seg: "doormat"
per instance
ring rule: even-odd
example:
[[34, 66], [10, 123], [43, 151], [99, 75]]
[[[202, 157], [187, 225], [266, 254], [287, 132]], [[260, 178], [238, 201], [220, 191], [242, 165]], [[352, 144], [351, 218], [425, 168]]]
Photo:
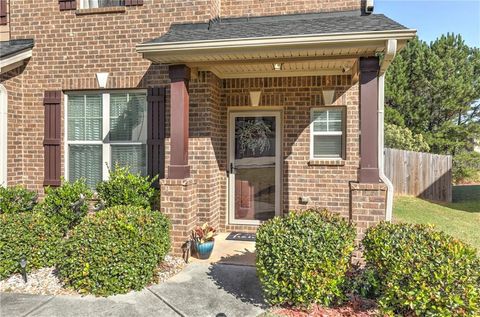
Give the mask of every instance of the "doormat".
[[242, 241], [246, 241], [255, 242], [256, 236], [256, 234], [255, 233], [237, 232], [232, 232], [227, 236], [226, 240]]

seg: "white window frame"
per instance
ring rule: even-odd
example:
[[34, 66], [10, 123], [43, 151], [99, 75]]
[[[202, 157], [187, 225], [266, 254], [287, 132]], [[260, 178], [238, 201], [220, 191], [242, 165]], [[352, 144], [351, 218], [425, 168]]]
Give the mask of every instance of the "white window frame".
[[[108, 138], [108, 134], [110, 130], [110, 95], [113, 93], [143, 93], [147, 96], [147, 91], [143, 89], [132, 89], [130, 90], [91, 91], [84, 91], [66, 92], [64, 95], [64, 169], [65, 180], [69, 181], [69, 145], [102, 145], [102, 180], [109, 180], [109, 170], [112, 166], [111, 159], [111, 145], [147, 145], [148, 134], [144, 142], [136, 141], [126, 142], [128, 141], [110, 141]], [[68, 141], [68, 97], [76, 95], [84, 96], [89, 95], [102, 95], [102, 140], [98, 141]], [[146, 158], [148, 161], [148, 146], [146, 149], [147, 153]], [[148, 166], [148, 162], [144, 163]]]
[[90, 3], [88, 3], [92, 0], [80, 0], [80, 9], [100, 8], [107, 7], [123, 7], [126, 5], [122, 5], [106, 6], [100, 6], [99, 3], [102, 0], [96, 0], [97, 4], [96, 6], [90, 6]]
[[[345, 156], [345, 144], [346, 120], [346, 112], [345, 107], [339, 106], [334, 107], [319, 107], [311, 108], [310, 117], [310, 160], [343, 160]], [[342, 131], [314, 131], [314, 113], [320, 111], [327, 111], [330, 110], [342, 110], [342, 117], [341, 121]], [[314, 155], [314, 136], [341, 136], [341, 150], [340, 157], [330, 156], [323, 156], [319, 157]], [[330, 122], [328, 116], [328, 111], [327, 114], [327, 123]], [[331, 122], [338, 122], [336, 119]]]

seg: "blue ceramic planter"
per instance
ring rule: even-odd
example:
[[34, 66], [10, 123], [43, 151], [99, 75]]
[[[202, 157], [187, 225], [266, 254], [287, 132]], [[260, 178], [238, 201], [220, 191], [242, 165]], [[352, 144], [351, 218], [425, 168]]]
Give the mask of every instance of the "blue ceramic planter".
[[208, 259], [210, 256], [212, 252], [214, 245], [214, 241], [209, 241], [204, 243], [196, 242], [195, 243], [195, 248], [199, 259]]

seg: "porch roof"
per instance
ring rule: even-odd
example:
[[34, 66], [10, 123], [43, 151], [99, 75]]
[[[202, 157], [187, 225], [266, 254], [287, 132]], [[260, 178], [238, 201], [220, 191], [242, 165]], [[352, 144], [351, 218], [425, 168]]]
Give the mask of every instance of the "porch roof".
[[[354, 69], [358, 57], [371, 56], [386, 52], [389, 40], [396, 40], [395, 50], [401, 49], [415, 34], [417, 30], [409, 29], [381, 14], [363, 14], [359, 11], [321, 13], [223, 19], [209, 23], [173, 24], [167, 33], [150, 41], [137, 45], [137, 52], [142, 53], [144, 57], [156, 63], [175, 64], [186, 64], [193, 69], [212, 71], [222, 78], [261, 76], [288, 76], [330, 74], [341, 74]], [[278, 64], [283, 72], [278, 72]], [[277, 64], [276, 70], [273, 64]]]
[[32, 50], [34, 46], [34, 39], [21, 39], [19, 40], [0, 41], [0, 73], [3, 73], [22, 65], [25, 59], [32, 57]]
[[359, 11], [348, 11], [344, 12], [332, 12], [305, 14], [296, 14], [276, 16], [269, 16], [246, 18], [231, 18], [223, 19], [209, 23], [173, 24], [167, 33], [144, 44], [149, 44], [168, 43], [194, 41], [200, 41], [255, 38], [285, 36], [296, 36], [343, 33], [364, 32], [395, 30], [404, 30], [408, 28], [390, 19], [382, 14], [371, 14], [367, 15], [363, 14]]

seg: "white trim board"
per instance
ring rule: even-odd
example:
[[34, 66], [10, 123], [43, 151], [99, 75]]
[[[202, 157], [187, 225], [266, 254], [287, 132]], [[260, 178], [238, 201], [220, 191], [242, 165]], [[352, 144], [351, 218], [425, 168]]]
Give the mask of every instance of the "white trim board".
[[7, 186], [8, 160], [8, 106], [8, 94], [6, 88], [0, 83], [0, 186]]
[[32, 57], [32, 49], [30, 49], [25, 51], [21, 52], [9, 57], [0, 59], [0, 73], [3, 73], [13, 69], [22, 65], [25, 59]]

